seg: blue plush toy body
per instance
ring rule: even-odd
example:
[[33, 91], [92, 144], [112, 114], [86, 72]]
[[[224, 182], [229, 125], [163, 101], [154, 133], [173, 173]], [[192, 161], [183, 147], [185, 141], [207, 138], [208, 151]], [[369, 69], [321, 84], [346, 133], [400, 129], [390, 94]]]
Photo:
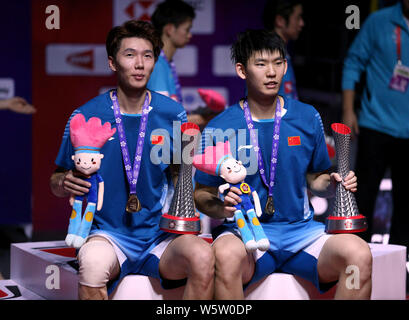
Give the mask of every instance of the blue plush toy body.
[[[103, 156], [100, 152], [101, 148], [105, 143], [116, 131], [116, 129], [111, 129], [110, 123], [101, 124], [101, 119], [94, 117], [90, 118], [87, 122], [82, 114], [78, 114], [70, 120], [70, 135], [75, 153], [72, 157], [75, 167], [82, 179], [90, 183], [91, 185], [88, 193], [82, 196], [76, 195], [71, 195], [70, 202], [72, 209], [71, 217], [69, 222], [68, 233], [65, 240], [68, 246], [72, 246], [76, 248], [80, 248], [86, 240], [91, 228], [96, 210], [101, 210], [103, 204], [104, 188], [104, 183], [102, 177], [96, 172], [99, 170]], [[82, 218], [82, 205], [85, 197], [87, 201], [87, 205]]]
[[[234, 214], [235, 220], [246, 248], [249, 252], [258, 249], [264, 251], [269, 249], [270, 244], [259, 221], [257, 216], [261, 216], [262, 213], [259, 198], [257, 192], [251, 188], [248, 184], [244, 182], [247, 172], [246, 168], [242, 165], [241, 161], [238, 161], [231, 156], [229, 141], [224, 142], [219, 142], [214, 146], [205, 147], [204, 154], [195, 156], [192, 164], [198, 169], [213, 175], [218, 175], [228, 183], [219, 186], [219, 193], [222, 194], [230, 188], [237, 187], [241, 192], [240, 197], [242, 201], [237, 204]], [[248, 219], [247, 223], [246, 215]]]
[[[239, 183], [228, 184], [228, 183], [224, 184], [219, 187], [219, 192], [222, 193], [228, 188], [235, 187], [239, 189], [242, 193], [240, 197], [242, 201], [235, 205], [236, 209], [234, 213], [235, 221], [238, 227], [243, 241], [247, 250], [249, 251], [253, 251], [257, 249], [264, 251], [268, 250], [270, 244], [258, 219], [255, 207], [257, 205], [261, 216], [261, 211], [259, 199], [256, 191], [251, 188], [248, 184], [243, 181]], [[226, 166], [232, 166], [235, 170], [235, 166], [239, 166], [241, 167], [240, 171], [246, 170], [239, 160], [237, 161], [231, 157], [232, 162], [226, 164]], [[226, 173], [222, 176], [227, 182], [229, 178], [225, 179]], [[254, 204], [252, 203], [251, 198], [253, 198]], [[246, 221], [246, 215], [248, 219]]]
[[[91, 228], [98, 201], [98, 192], [103, 186], [103, 178], [97, 173], [95, 173], [90, 176], [83, 179], [91, 184], [89, 191], [86, 195], [82, 196], [76, 195], [72, 204], [72, 212], [69, 225], [67, 238], [66, 242], [75, 247], [80, 247], [87, 237]], [[84, 199], [88, 202], [84, 213], [83, 218], [81, 218], [82, 207]]]

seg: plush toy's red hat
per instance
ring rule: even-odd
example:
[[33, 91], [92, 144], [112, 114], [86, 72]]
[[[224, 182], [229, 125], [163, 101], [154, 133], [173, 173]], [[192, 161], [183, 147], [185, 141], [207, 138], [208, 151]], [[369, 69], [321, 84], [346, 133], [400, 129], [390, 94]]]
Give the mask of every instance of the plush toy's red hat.
[[94, 117], [90, 118], [87, 122], [82, 114], [77, 114], [71, 119], [70, 124], [70, 135], [72, 144], [76, 153], [84, 152], [89, 153], [95, 152], [96, 154], [100, 149], [106, 142], [116, 132], [116, 128], [111, 129], [111, 126], [109, 122], [107, 122], [102, 126], [100, 118]]
[[220, 112], [224, 110], [226, 105], [226, 101], [224, 97], [218, 92], [213, 90], [207, 89], [198, 89], [198, 92], [201, 97], [206, 104], [212, 111], [216, 112]]
[[216, 146], [210, 146], [206, 147], [203, 154], [199, 155], [195, 155], [193, 159], [193, 166], [199, 170], [207, 173], [213, 175], [219, 175], [221, 166], [226, 159], [233, 158], [230, 149], [230, 145], [229, 140], [225, 142], [220, 142], [216, 143]]

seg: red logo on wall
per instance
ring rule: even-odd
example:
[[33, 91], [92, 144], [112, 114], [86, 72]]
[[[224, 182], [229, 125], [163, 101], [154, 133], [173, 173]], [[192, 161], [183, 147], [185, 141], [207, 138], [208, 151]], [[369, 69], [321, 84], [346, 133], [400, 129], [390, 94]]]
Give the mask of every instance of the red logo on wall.
[[[137, 0], [139, 1], [135, 1], [128, 5], [125, 9], [125, 11], [129, 17], [134, 19], [146, 21], [150, 21], [150, 15], [148, 11], [148, 10], [152, 5], [155, 1], [153, 0]], [[138, 5], [143, 10], [140, 15], [137, 14], [137, 10], [136, 9]]]
[[88, 50], [83, 52], [77, 53], [75, 53], [68, 55], [66, 59], [67, 63], [80, 67], [92, 70], [94, 67], [94, 63], [93, 54], [94, 56], [93, 50]]

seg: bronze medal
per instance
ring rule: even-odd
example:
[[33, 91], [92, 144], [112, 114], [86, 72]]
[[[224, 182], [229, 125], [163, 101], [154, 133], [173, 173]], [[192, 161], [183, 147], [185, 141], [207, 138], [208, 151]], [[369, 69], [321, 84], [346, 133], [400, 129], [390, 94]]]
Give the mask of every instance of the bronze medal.
[[270, 215], [273, 215], [275, 212], [275, 210], [273, 198], [272, 196], [269, 196], [267, 200], [267, 202], [265, 208], [265, 212]]
[[137, 194], [130, 194], [129, 198], [128, 199], [126, 207], [126, 211], [129, 213], [132, 213], [137, 212], [141, 210], [141, 205], [139, 200], [136, 195]]

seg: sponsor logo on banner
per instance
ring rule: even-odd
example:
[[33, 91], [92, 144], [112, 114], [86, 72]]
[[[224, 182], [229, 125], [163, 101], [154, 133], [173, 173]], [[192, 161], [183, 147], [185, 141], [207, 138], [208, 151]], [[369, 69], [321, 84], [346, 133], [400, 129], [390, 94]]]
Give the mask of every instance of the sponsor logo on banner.
[[189, 112], [195, 110], [200, 107], [205, 107], [206, 105], [205, 103], [200, 96], [198, 92], [198, 88], [205, 89], [210, 89], [216, 91], [222, 95], [225, 99], [227, 101], [229, 101], [229, 92], [227, 88], [223, 87], [182, 87], [182, 91], [183, 105], [186, 111]]
[[82, 52], [78, 53], [75, 53], [68, 55], [66, 61], [70, 64], [76, 66], [82, 67], [86, 69], [93, 70], [94, 67], [93, 50], [89, 50], [87, 51]]
[[195, 9], [196, 16], [193, 22], [193, 25], [191, 30], [192, 34], [211, 34], [215, 32], [215, 1], [213, 0], [184, 0], [188, 3], [194, 7]]
[[[113, 0], [113, 25], [118, 26], [131, 19], [139, 20], [150, 21], [152, 15], [158, 4], [163, 1], [157, 0]], [[184, 0], [195, 8], [196, 16], [191, 30], [192, 34], [212, 34], [215, 30], [215, 25], [214, 18], [215, 20], [214, 0]]]
[[48, 44], [46, 50], [46, 73], [49, 75], [104, 75], [109, 76], [113, 72], [109, 69], [105, 45], [81, 44]]
[[115, 26], [123, 24], [124, 22], [132, 19], [136, 20], [140, 20], [149, 21], [158, 3], [162, 1], [154, 0], [113, 0], [113, 25]]
[[198, 69], [198, 49], [196, 46], [192, 46], [188, 45], [181, 49], [177, 50], [173, 58], [178, 76], [193, 76], [197, 75]]
[[8, 99], [14, 97], [15, 89], [14, 79], [10, 78], [0, 78], [0, 99]]
[[17, 285], [7, 285], [2, 288], [1, 286], [0, 289], [0, 300], [13, 299], [15, 299], [21, 297], [22, 295]]
[[213, 49], [213, 58], [212, 71], [213, 75], [218, 76], [237, 76], [235, 68], [230, 58], [230, 45], [220, 45], [218, 46], [214, 46]]

